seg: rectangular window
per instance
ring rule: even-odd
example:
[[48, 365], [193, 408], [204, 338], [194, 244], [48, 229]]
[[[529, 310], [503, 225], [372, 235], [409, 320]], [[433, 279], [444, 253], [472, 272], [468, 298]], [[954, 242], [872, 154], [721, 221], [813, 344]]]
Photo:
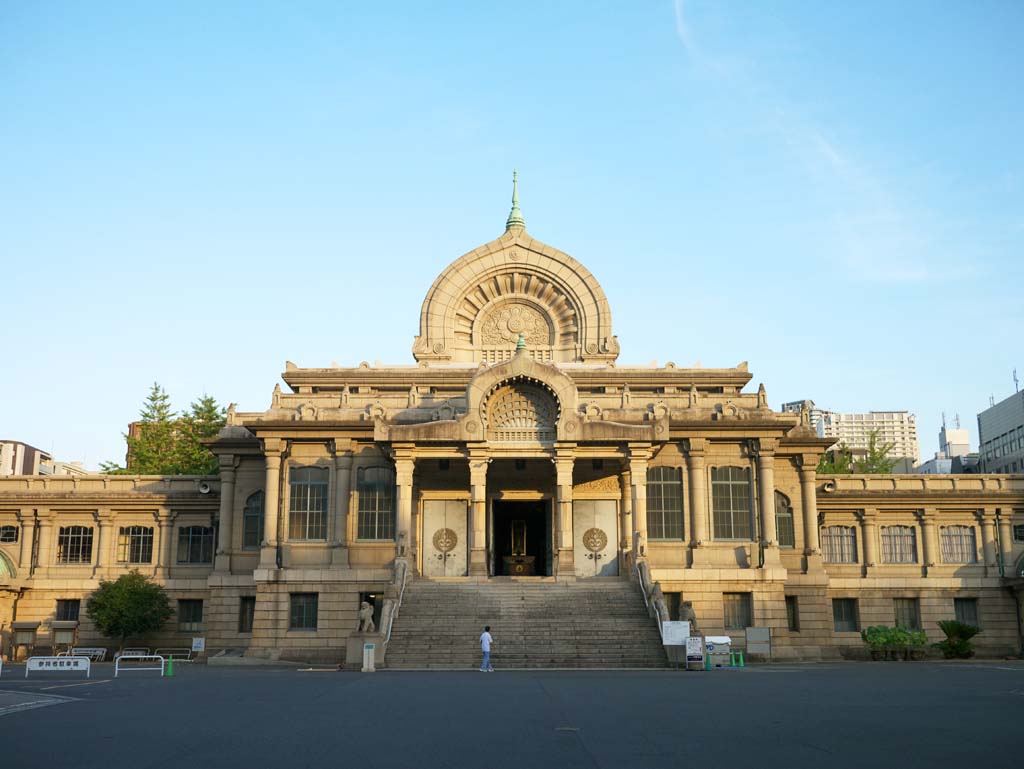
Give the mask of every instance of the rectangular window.
[[179, 529], [177, 562], [181, 564], [208, 564], [213, 562], [214, 538], [214, 527], [192, 526], [187, 526]]
[[921, 630], [919, 598], [894, 598], [894, 604], [895, 622], [896, 626], [909, 630]]
[[753, 625], [752, 593], [725, 593], [723, 596], [725, 627], [729, 629], [744, 629]]
[[16, 543], [18, 540], [18, 527], [11, 525], [6, 525], [1, 527], [0, 528], [0, 543]]
[[203, 614], [203, 601], [196, 599], [182, 599], [178, 601], [178, 628], [180, 632], [198, 632], [202, 630]]
[[916, 529], [912, 526], [887, 526], [881, 528], [882, 562], [892, 564], [917, 564]]
[[852, 598], [835, 598], [832, 600], [834, 628], [835, 632], [858, 632], [857, 600]]
[[789, 498], [780, 492], [776, 491], [774, 496], [775, 502], [775, 512], [778, 543], [780, 548], [795, 548], [795, 531], [793, 510]]
[[58, 599], [56, 602], [55, 621], [78, 621], [80, 612], [80, 599]]
[[1024, 542], [1024, 525], [1013, 525], [1013, 539], [1015, 543], [1020, 543]]
[[393, 540], [395, 536], [395, 483], [393, 470], [387, 467], [359, 468], [357, 476], [358, 514], [358, 539], [363, 540]]
[[833, 564], [857, 563], [857, 545], [856, 528], [849, 526], [828, 526], [822, 528], [820, 536], [823, 562]]
[[132, 564], [147, 564], [152, 562], [153, 544], [153, 527], [131, 526], [129, 527], [120, 527], [118, 542], [118, 562]]
[[290, 478], [289, 540], [326, 540], [326, 533], [328, 486], [328, 472], [327, 468], [307, 467], [300, 467], [291, 469]]
[[737, 467], [719, 467], [711, 469], [713, 521], [715, 539], [730, 540], [750, 540], [752, 536], [751, 476], [749, 468]]
[[975, 530], [973, 526], [945, 526], [940, 529], [940, 540], [942, 560], [945, 563], [958, 564], [977, 563], [977, 554]]
[[289, 596], [291, 600], [289, 630], [317, 630], [318, 598], [318, 593], [294, 593]]
[[648, 533], [651, 540], [684, 540], [684, 514], [682, 469], [674, 467], [654, 467], [648, 469], [646, 491], [647, 499]]
[[84, 526], [59, 527], [57, 550], [57, 563], [66, 564], [91, 563], [93, 540], [93, 528]]
[[240, 598], [239, 609], [238, 633], [251, 633], [253, 629], [253, 624], [256, 600], [254, 596], [244, 596]]
[[800, 630], [799, 621], [799, 617], [798, 600], [797, 596], [785, 596], [788, 629], [793, 632], [797, 632]]
[[246, 502], [243, 514], [243, 549], [254, 550], [259, 549], [263, 540], [264, 516], [264, 492], [260, 490], [250, 495]]
[[980, 628], [978, 608], [978, 599], [974, 598], [954, 598], [955, 617], [957, 621]]

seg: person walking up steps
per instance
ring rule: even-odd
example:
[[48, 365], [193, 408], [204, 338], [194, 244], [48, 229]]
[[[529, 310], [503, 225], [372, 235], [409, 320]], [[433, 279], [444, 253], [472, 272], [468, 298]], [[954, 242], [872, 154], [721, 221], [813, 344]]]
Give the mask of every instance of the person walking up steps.
[[490, 655], [493, 639], [490, 633], [490, 626], [485, 626], [484, 631], [480, 637], [481, 648], [483, 655], [483, 659], [480, 670], [482, 672], [495, 672], [490, 663]]

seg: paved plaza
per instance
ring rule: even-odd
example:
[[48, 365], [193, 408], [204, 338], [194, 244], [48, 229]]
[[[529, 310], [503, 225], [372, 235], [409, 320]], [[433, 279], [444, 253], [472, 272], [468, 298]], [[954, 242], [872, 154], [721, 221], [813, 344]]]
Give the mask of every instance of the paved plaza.
[[162, 680], [142, 671], [112, 679], [112, 665], [95, 665], [92, 677], [36, 674], [26, 680], [21, 666], [6, 666], [0, 679], [0, 719], [4, 764], [21, 769], [62, 766], [90, 769], [189, 767], [375, 767], [530, 768], [723, 767], [925, 767], [1007, 761], [1020, 749], [1024, 705], [1024, 663], [993, 661], [965, 663], [857, 663], [760, 666], [710, 672], [638, 671], [381, 672], [374, 674], [304, 671], [293, 668], [230, 669], [178, 664], [176, 677]]

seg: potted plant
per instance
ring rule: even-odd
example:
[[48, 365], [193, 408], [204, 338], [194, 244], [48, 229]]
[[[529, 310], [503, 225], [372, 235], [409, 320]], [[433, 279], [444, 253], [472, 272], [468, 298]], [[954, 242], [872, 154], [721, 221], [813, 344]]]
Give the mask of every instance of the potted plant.
[[890, 639], [890, 628], [883, 626], [870, 626], [861, 631], [862, 640], [866, 643], [869, 648], [871, 659], [877, 661], [886, 659], [887, 651]]
[[946, 636], [945, 640], [932, 645], [942, 651], [944, 658], [949, 659], [966, 659], [974, 656], [975, 652], [970, 639], [980, 632], [980, 628], [954, 620], [946, 620], [937, 623]]
[[922, 630], [904, 631], [907, 635], [907, 642], [905, 648], [905, 659], [914, 660], [922, 660], [926, 656], [927, 634]]

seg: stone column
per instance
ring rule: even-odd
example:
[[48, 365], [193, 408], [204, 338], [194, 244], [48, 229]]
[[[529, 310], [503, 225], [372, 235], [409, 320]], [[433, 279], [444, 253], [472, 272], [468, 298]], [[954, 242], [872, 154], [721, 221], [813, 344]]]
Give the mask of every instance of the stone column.
[[396, 558], [408, 558], [411, 553], [412, 518], [414, 458], [406, 451], [396, 449], [395, 454], [397, 510]]
[[915, 513], [921, 531], [922, 553], [921, 551], [922, 576], [927, 576], [941, 559], [936, 532], [934, 511], [922, 509]]
[[54, 564], [55, 555], [54, 548], [55, 530], [53, 513], [47, 509], [37, 509], [37, 513], [39, 544], [37, 558], [37, 570], [41, 571], [41, 575], [45, 576]]
[[647, 557], [647, 531], [646, 482], [650, 449], [649, 445], [631, 444], [629, 448], [629, 471], [631, 484], [633, 517], [633, 541], [634, 561], [639, 562]]
[[799, 472], [801, 491], [801, 504], [803, 515], [805, 569], [807, 573], [823, 570], [820, 546], [818, 516], [816, 497], [816, 457], [809, 455], [801, 456]]
[[1012, 510], [1003, 508], [998, 519], [999, 547], [1000, 559], [1002, 566], [1002, 575], [1006, 577], [1013, 577], [1014, 573], [1012, 525]]
[[573, 473], [574, 463], [573, 448], [556, 448], [556, 496], [558, 531], [558, 560], [557, 577], [570, 577], [575, 575], [573, 529]]
[[351, 452], [347, 448], [343, 452], [336, 446], [334, 459], [335, 467], [335, 499], [333, 519], [332, 550], [332, 566], [345, 566], [349, 565], [348, 554], [348, 525], [353, 457]]
[[689, 485], [689, 498], [691, 514], [691, 524], [690, 528], [692, 555], [692, 566], [701, 566], [707, 551], [704, 547], [709, 541], [708, 514], [706, 484], [707, 474], [705, 456], [706, 440], [701, 438], [690, 438], [686, 456]]
[[219, 455], [220, 469], [220, 480], [219, 521], [217, 551], [215, 562], [215, 572], [230, 572], [230, 553], [233, 548], [233, 526], [234, 508], [235, 464], [233, 455]]
[[774, 453], [779, 441], [770, 439], [760, 439], [757, 460], [761, 545], [765, 567], [777, 566], [781, 564], [778, 542], [776, 519], [775, 514]]
[[486, 529], [487, 508], [486, 491], [487, 470], [490, 461], [485, 452], [479, 451], [470, 451], [470, 472], [472, 519], [472, 535], [469, 570], [470, 576], [486, 576], [488, 572], [487, 567]]
[[994, 540], [995, 514], [994, 508], [986, 508], [978, 511], [976, 515], [981, 526], [982, 534], [982, 554], [987, 576], [997, 576], [996, 544]]
[[259, 567], [264, 569], [277, 568], [278, 523], [280, 514], [280, 475], [282, 447], [280, 440], [267, 440], [264, 444], [265, 463], [266, 469], [264, 495], [264, 539], [262, 545]]
[[860, 518], [862, 526], [862, 535], [864, 546], [863, 560], [864, 568], [864, 576], [868, 575], [878, 562], [877, 510], [870, 508], [864, 508], [860, 514]]
[[629, 567], [628, 554], [632, 552], [632, 533], [633, 529], [632, 512], [632, 500], [630, 474], [628, 470], [620, 473], [620, 486], [621, 510], [620, 525], [621, 529], [620, 536], [620, 551], [623, 555], [622, 564], [623, 572]]
[[165, 578], [170, 577], [170, 569], [174, 562], [174, 523], [175, 513], [165, 508], [161, 508], [156, 515], [159, 528], [159, 539], [156, 575]]
[[35, 526], [35, 514], [33, 509], [26, 508], [18, 511], [17, 516], [20, 526], [18, 577], [23, 579], [28, 578], [31, 566], [32, 538]]
[[111, 554], [112, 546], [112, 534], [114, 519], [112, 512], [108, 509], [101, 509], [93, 516], [98, 528], [96, 543], [92, 556], [93, 577], [103, 577], [109, 573], [113, 558]]

